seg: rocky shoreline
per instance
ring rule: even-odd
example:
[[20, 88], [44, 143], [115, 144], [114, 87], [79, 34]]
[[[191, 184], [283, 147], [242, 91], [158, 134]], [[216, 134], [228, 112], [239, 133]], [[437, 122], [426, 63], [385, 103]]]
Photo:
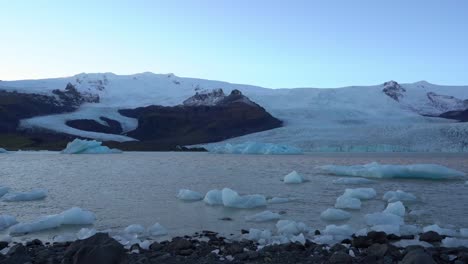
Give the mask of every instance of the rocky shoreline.
[[170, 241], [154, 242], [146, 249], [141, 248], [139, 244], [135, 244], [129, 247], [125, 247], [105, 233], [98, 233], [86, 239], [72, 242], [52, 243], [48, 242], [44, 243], [37, 239], [21, 244], [0, 242], [0, 264], [17, 264], [21, 263], [40, 264], [64, 263], [83, 264], [101, 264], [124, 263], [133, 264], [156, 263], [167, 263], [171, 264], [182, 263], [294, 263], [391, 263], [412, 264], [451, 263], [459, 264], [468, 263], [468, 248], [464, 247], [454, 248], [439, 247], [439, 242], [444, 237], [432, 231], [420, 235], [419, 240], [432, 243], [433, 247], [424, 248], [420, 246], [397, 247], [391, 243], [404, 239], [413, 239], [414, 237], [400, 237], [382, 232], [370, 232], [365, 236], [355, 236], [332, 246], [317, 244], [309, 240], [304, 243], [290, 243], [278, 245], [260, 246], [255, 242], [248, 240], [235, 241], [221, 236], [217, 233], [209, 231], [203, 231], [192, 236], [176, 237]]

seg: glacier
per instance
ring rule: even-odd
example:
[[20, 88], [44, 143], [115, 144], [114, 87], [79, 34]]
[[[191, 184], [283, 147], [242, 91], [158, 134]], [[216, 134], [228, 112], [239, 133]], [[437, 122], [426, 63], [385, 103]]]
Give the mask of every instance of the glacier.
[[41, 200], [46, 198], [47, 194], [47, 190], [43, 189], [35, 189], [28, 192], [9, 192], [5, 194], [2, 198], [3, 201], [10, 202], [26, 201]]
[[61, 153], [66, 154], [113, 154], [122, 153], [122, 151], [117, 149], [111, 149], [105, 146], [102, 146], [102, 142], [101, 142], [94, 140], [90, 140], [74, 139], [73, 141], [68, 143], [66, 147]]
[[239, 144], [227, 144], [219, 146], [211, 147], [207, 147], [208, 151], [219, 154], [252, 154], [275, 155], [297, 155], [302, 154], [302, 151], [298, 148], [290, 146], [270, 143], [250, 142], [247, 142]]
[[431, 164], [394, 165], [384, 164], [380, 164], [376, 162], [373, 162], [368, 164], [362, 165], [343, 166], [337, 165], [331, 165], [319, 166], [318, 168], [329, 174], [343, 176], [374, 178], [398, 178], [421, 179], [441, 180], [446, 179], [458, 179], [464, 177], [466, 173], [452, 169], [451, 169], [441, 165]]

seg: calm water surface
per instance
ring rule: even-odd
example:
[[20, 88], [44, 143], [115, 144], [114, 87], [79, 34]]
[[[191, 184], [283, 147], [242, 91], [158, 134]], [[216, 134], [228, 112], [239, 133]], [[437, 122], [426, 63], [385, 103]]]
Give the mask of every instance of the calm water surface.
[[[373, 161], [392, 164], [433, 163], [447, 166], [468, 173], [468, 156], [464, 154], [314, 154], [290, 156], [244, 155], [223, 155], [204, 153], [148, 153], [132, 152], [110, 155], [63, 155], [55, 153], [38, 153], [18, 152], [0, 156], [0, 186], [7, 186], [17, 190], [29, 190], [33, 188], [45, 188], [49, 190], [48, 198], [41, 201], [6, 203], [0, 201], [0, 214], [14, 214], [20, 222], [33, 220], [42, 215], [55, 214], [74, 206], [93, 211], [98, 216], [94, 227], [99, 230], [121, 230], [130, 224], [140, 224], [148, 226], [158, 222], [169, 229], [170, 235], [190, 234], [202, 230], [213, 230], [228, 234], [233, 233], [238, 234], [242, 228], [273, 228], [275, 223], [246, 223], [243, 217], [266, 209], [239, 210], [208, 206], [201, 202], [181, 202], [174, 196], [181, 187], [205, 193], [211, 189], [229, 187], [243, 194], [262, 194], [268, 197], [287, 197], [296, 198], [292, 203], [269, 205], [267, 209], [276, 212], [285, 211], [284, 219], [302, 221], [318, 230], [326, 225], [319, 216], [322, 211], [333, 206], [337, 197], [342, 194], [346, 186], [331, 183], [338, 177], [321, 174], [315, 167], [328, 164], [351, 165], [368, 163]], [[364, 226], [362, 215], [382, 210], [386, 205], [380, 198], [387, 191], [400, 189], [417, 195], [423, 202], [410, 205], [410, 210], [421, 209], [428, 210], [432, 216], [417, 223], [422, 225], [430, 223], [468, 227], [468, 186], [464, 186], [466, 179], [455, 181], [393, 180], [380, 180], [374, 184], [362, 186], [376, 188], [379, 199], [363, 202], [362, 210], [353, 212], [353, 217], [348, 223], [357, 228]], [[299, 185], [286, 185], [279, 180], [292, 170], [296, 170], [311, 181]], [[41, 234], [50, 237], [63, 229]], [[234, 221], [220, 221], [224, 217], [230, 217]]]

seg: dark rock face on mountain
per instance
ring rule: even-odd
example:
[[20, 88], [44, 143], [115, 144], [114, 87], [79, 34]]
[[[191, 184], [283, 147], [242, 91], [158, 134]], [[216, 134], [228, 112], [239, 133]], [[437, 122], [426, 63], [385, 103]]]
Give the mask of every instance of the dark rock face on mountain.
[[468, 108], [468, 100], [463, 100], [452, 96], [437, 94], [433, 92], [429, 92], [428, 94], [427, 92], [427, 97], [433, 106], [435, 108], [440, 110], [441, 111], [460, 110]]
[[468, 109], [461, 111], [450, 111], [443, 113], [438, 117], [457, 120], [463, 122], [468, 122]]
[[60, 104], [75, 107], [77, 107], [84, 103], [99, 103], [100, 99], [98, 95], [92, 94], [83, 94], [78, 91], [75, 86], [70, 83], [68, 83], [64, 91], [56, 89], [51, 92], [58, 97], [58, 101]]
[[118, 121], [110, 119], [104, 117], [100, 117], [100, 119], [104, 121], [107, 125], [102, 124], [94, 120], [84, 119], [72, 120], [66, 121], [66, 125], [74, 128], [87, 131], [91, 131], [103, 133], [116, 134], [121, 134], [122, 132], [122, 127], [120, 123]]
[[[222, 91], [216, 91], [217, 97], [215, 104], [212, 100], [206, 100], [206, 97], [197, 95], [185, 101], [185, 105], [171, 107], [155, 106], [151, 106], [132, 109], [120, 110], [121, 114], [129, 117], [138, 118], [139, 124], [137, 129], [128, 133], [128, 136], [141, 140], [146, 141], [160, 142], [161, 144], [186, 145], [213, 142], [257, 132], [276, 128], [281, 126], [282, 122], [272, 116], [263, 108], [256, 104], [246, 97], [239, 91], [235, 90], [226, 97]], [[209, 102], [207, 106], [205, 102]]]
[[384, 88], [382, 91], [390, 97], [395, 100], [398, 101], [404, 96], [404, 94], [406, 91], [400, 84], [395, 81], [384, 82]]

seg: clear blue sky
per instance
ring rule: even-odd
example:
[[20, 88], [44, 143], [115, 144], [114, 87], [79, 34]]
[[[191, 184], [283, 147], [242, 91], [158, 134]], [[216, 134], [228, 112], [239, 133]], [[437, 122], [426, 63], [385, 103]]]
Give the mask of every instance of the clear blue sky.
[[158, 73], [172, 72], [179, 76], [213, 79], [271, 87], [330, 87], [377, 84], [392, 79], [402, 82], [426, 81], [442, 84], [468, 84], [468, 0], [288, 0], [146, 0], [98, 0], [36, 0], [0, 0], [0, 80], [68, 76], [83, 72], [114, 72], [118, 74], [128, 74], [147, 71]]

